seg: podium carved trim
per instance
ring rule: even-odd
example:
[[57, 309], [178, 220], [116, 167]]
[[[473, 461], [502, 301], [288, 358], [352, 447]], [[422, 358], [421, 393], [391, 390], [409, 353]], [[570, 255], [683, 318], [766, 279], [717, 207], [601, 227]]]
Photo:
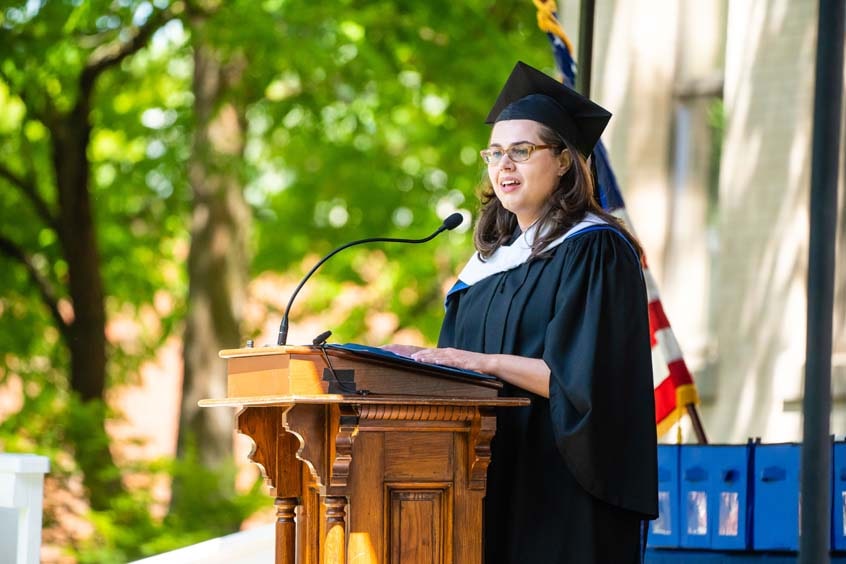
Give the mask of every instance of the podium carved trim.
[[[326, 423], [328, 419], [326, 415], [327, 406], [318, 405], [299, 404], [285, 411], [282, 423], [285, 431], [297, 439], [299, 446], [295, 456], [307, 466], [313, 478], [321, 489], [326, 486], [326, 462], [323, 455], [324, 449], [324, 439], [326, 435]], [[304, 439], [309, 436], [309, 440]]]
[[296, 497], [277, 497], [274, 502], [277, 509], [276, 514], [276, 523], [275, 530], [277, 538], [276, 549], [276, 564], [295, 564], [296, 560], [296, 508], [300, 500]]
[[359, 416], [354, 407], [349, 405], [341, 405], [339, 409], [339, 422], [334, 447], [334, 459], [332, 463], [329, 485], [333, 492], [339, 490], [344, 491], [348, 484], [350, 466], [352, 462], [353, 444], [358, 431]]
[[251, 440], [251, 450], [247, 458], [258, 467], [261, 475], [269, 489], [272, 496], [279, 497], [297, 497], [301, 495], [302, 487], [302, 471], [299, 462], [280, 464], [280, 461], [293, 461], [300, 443], [294, 436], [286, 433], [282, 423], [284, 412], [292, 407], [291, 405], [282, 405], [278, 406], [252, 406], [242, 408], [236, 415], [236, 430]]
[[477, 417], [472, 421], [470, 432], [470, 440], [468, 441], [470, 466], [469, 467], [469, 488], [473, 490], [484, 490], [486, 486], [487, 469], [491, 458], [491, 441], [496, 431], [496, 415], [494, 410], [489, 408], [479, 408]]
[[323, 564], [346, 564], [346, 519], [347, 499], [342, 496], [324, 496], [323, 501], [325, 508], [325, 521], [326, 535], [324, 541]]
[[475, 414], [476, 408], [465, 406], [430, 406], [408, 405], [362, 405], [359, 410], [361, 420], [382, 421], [468, 421], [472, 420]]
[[[306, 464], [319, 489], [325, 492], [327, 487], [337, 495], [344, 495], [348, 482], [350, 466], [352, 462], [353, 443], [358, 432], [359, 416], [354, 406], [342, 404], [338, 406], [298, 405], [286, 411], [283, 423], [284, 430], [298, 440], [299, 447], [296, 453], [296, 458]], [[338, 409], [337, 429], [326, 427], [326, 422], [334, 419], [327, 416], [327, 410]], [[328, 457], [326, 447], [330, 447]], [[325, 444], [328, 439], [332, 444]]]
[[278, 408], [268, 407], [244, 407], [236, 413], [236, 430], [251, 440], [252, 446], [247, 458], [258, 467], [262, 477], [270, 489], [270, 494], [276, 496], [277, 466], [279, 458], [277, 454], [275, 436], [280, 430], [279, 412]]

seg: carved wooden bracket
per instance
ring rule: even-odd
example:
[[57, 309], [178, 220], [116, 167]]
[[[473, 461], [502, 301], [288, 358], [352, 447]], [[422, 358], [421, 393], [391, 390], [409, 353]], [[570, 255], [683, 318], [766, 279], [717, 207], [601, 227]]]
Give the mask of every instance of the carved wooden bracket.
[[329, 485], [333, 493], [340, 493], [345, 491], [348, 484], [350, 466], [352, 462], [353, 444], [358, 432], [358, 426], [359, 416], [354, 407], [350, 405], [339, 405], [338, 429], [335, 438], [333, 459]]
[[276, 495], [277, 465], [279, 459], [277, 455], [277, 442], [276, 438], [281, 428], [280, 423], [281, 407], [247, 407], [241, 409], [236, 415], [236, 421], [237, 431], [251, 439], [253, 446], [247, 458], [258, 466], [261, 474], [271, 491], [271, 495]]
[[265, 482], [269, 487], [271, 495], [283, 497], [299, 497], [302, 493], [302, 470], [296, 456], [300, 444], [294, 436], [284, 432], [282, 422], [283, 414], [292, 406], [285, 405], [281, 406], [254, 406], [241, 409], [236, 416], [237, 431], [250, 438], [253, 444], [248, 459], [257, 465]]
[[[354, 407], [346, 404], [334, 406], [300, 404], [287, 411], [283, 422], [285, 430], [297, 439], [299, 446], [295, 457], [307, 465], [318, 487], [323, 491], [327, 486], [333, 495], [343, 495], [348, 484], [349, 470], [352, 460], [353, 444], [358, 431], [359, 416]], [[338, 413], [330, 413], [335, 409]]]
[[326, 464], [324, 446], [327, 434], [326, 427], [329, 419], [326, 414], [327, 406], [315, 404], [298, 404], [286, 411], [282, 422], [285, 430], [296, 438], [299, 446], [296, 454], [296, 458], [306, 464], [318, 487], [323, 488], [326, 484]]
[[487, 469], [490, 462], [491, 454], [490, 443], [496, 431], [496, 418], [495, 411], [491, 408], [478, 408], [478, 414], [471, 423], [470, 435], [468, 443], [469, 449], [468, 457], [470, 462], [469, 469], [469, 488], [473, 490], [484, 490], [486, 485]]

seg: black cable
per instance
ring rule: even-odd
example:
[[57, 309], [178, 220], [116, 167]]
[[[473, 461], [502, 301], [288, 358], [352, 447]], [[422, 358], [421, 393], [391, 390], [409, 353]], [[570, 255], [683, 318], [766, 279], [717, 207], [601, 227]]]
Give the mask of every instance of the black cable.
[[369, 394], [369, 390], [357, 390], [354, 385], [351, 387], [341, 381], [336, 373], [329, 356], [326, 351], [327, 341], [328, 337], [331, 336], [331, 331], [325, 331], [316, 337], [313, 341], [313, 345], [317, 346], [321, 353], [331, 375], [341, 392], [348, 395], [358, 395], [365, 396]]

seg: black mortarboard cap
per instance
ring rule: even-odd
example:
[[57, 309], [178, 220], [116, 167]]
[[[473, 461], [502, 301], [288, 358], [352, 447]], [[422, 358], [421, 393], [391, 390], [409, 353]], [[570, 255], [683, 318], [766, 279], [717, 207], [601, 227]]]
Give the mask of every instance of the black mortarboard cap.
[[519, 119], [530, 119], [547, 125], [560, 134], [577, 148], [585, 157], [589, 156], [611, 117], [611, 113], [589, 99], [542, 72], [524, 63], [520, 60], [512, 71], [485, 121], [490, 124], [500, 121]]

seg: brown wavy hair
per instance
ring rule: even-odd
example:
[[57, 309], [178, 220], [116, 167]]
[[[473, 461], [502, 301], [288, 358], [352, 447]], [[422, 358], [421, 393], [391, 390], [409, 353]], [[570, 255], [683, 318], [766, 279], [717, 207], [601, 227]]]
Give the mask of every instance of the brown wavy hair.
[[[549, 127], [540, 124], [539, 136], [541, 143], [555, 146], [554, 153], [559, 156], [566, 148], [571, 156], [571, 166], [560, 178], [558, 185], [549, 198], [546, 205], [537, 221], [538, 232], [544, 234], [533, 242], [530, 259], [544, 258], [547, 254], [542, 251], [549, 243], [563, 235], [590, 212], [603, 219], [621, 231], [637, 251], [638, 257], [642, 256], [642, 247], [620, 220], [602, 209], [595, 196], [595, 181], [587, 160], [574, 146]], [[516, 216], [504, 208], [495, 193], [486, 170], [480, 188], [480, 205], [479, 218], [474, 233], [474, 243], [481, 259], [487, 259], [501, 246], [508, 243], [519, 228]]]

